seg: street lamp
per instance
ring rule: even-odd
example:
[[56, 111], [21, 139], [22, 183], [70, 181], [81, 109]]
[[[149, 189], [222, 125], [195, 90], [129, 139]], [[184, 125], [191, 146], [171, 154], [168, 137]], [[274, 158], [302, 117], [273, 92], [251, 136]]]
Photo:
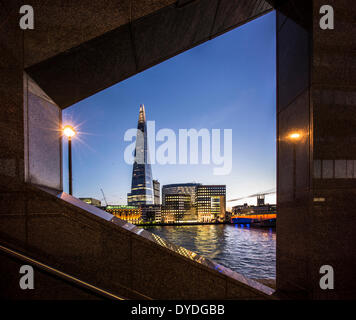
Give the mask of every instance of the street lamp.
[[296, 132], [292, 132], [288, 137], [291, 142], [292, 140], [293, 148], [293, 200], [297, 199], [296, 198], [296, 143], [300, 140], [302, 136], [300, 133]]
[[73, 138], [76, 134], [76, 133], [75, 129], [72, 126], [68, 125], [66, 125], [63, 129], [63, 133], [68, 139], [68, 163], [69, 181], [69, 194], [72, 195], [72, 150], [71, 146], [72, 136]]

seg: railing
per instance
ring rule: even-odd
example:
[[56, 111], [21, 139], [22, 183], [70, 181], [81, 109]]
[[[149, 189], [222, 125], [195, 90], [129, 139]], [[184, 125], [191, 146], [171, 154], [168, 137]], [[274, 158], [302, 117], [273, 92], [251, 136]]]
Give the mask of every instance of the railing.
[[0, 250], [5, 253], [26, 262], [47, 272], [55, 276], [65, 280], [85, 289], [90, 291], [98, 295], [114, 300], [126, 300], [126, 298], [113, 294], [107, 291], [90, 284], [75, 277], [40, 262], [25, 255], [14, 250], [8, 248], [0, 244]]

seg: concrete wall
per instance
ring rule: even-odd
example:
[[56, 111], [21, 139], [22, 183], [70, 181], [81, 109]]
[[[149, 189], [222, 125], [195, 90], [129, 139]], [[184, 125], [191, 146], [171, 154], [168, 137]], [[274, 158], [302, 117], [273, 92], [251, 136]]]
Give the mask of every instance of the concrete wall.
[[53, 1], [49, 4], [37, 1], [25, 2], [33, 6], [35, 17], [35, 29], [22, 31], [19, 27], [19, 9], [23, 2], [17, 0], [1, 4], [0, 17], [1, 23], [0, 96], [1, 109], [0, 128], [0, 239], [2, 243], [26, 253], [40, 261], [99, 286], [132, 298], [146, 296], [157, 298], [267, 298], [272, 291], [266, 287], [229, 271], [213, 264], [205, 265], [181, 254], [186, 249], [172, 250], [172, 246], [162, 242], [158, 243], [123, 228], [118, 221], [113, 223], [94, 216], [90, 212], [68, 204], [62, 200], [31, 185], [42, 186], [59, 192], [62, 188], [61, 142], [58, 131], [61, 125], [61, 108], [68, 106], [132, 75], [269, 11], [271, 7], [264, 0], [244, 1], [162, 1], [108, 1], [104, 7], [85, 0], [66, 5], [61, 1]]
[[[15, 191], [24, 182], [24, 146], [23, 101], [23, 52], [22, 48], [23, 40], [23, 34], [20, 29], [16, 27], [16, 23], [1, 23], [0, 42], [1, 57], [0, 62], [0, 160], [0, 191], [7, 192]], [[0, 12], [0, 21], [17, 21], [18, 16], [18, 12], [9, 8], [2, 6]]]
[[[282, 13], [277, 12], [277, 83], [278, 87], [277, 98], [277, 135], [278, 139], [277, 148], [277, 204], [278, 208], [277, 231], [277, 262], [276, 266], [277, 276], [277, 286], [279, 290], [299, 295], [308, 294], [308, 263], [309, 259], [308, 252], [309, 234], [308, 229], [310, 225], [309, 216], [309, 197], [310, 185], [309, 180], [310, 150], [312, 131], [310, 124], [310, 72], [311, 34], [307, 29]], [[289, 140], [289, 135], [295, 131], [301, 134], [302, 138], [295, 142]]]
[[62, 190], [62, 136], [61, 132], [62, 122], [62, 111], [41, 89], [25, 72], [24, 77], [24, 120], [25, 152], [24, 158], [25, 160], [25, 182], [33, 184], [45, 186], [57, 190]]
[[28, 264], [28, 263], [8, 255], [1, 251], [0, 252], [0, 272], [2, 276], [0, 283], [0, 298], [8, 300], [16, 299], [27, 300], [66, 300], [70, 299], [77, 300], [101, 300], [103, 297], [70, 282], [62, 279], [42, 270], [39, 268], [34, 267], [34, 290], [24, 290], [19, 287], [19, 279], [24, 275], [19, 273], [21, 266]]
[[[54, 133], [52, 145], [49, 137], [30, 132], [43, 120], [46, 126], [53, 116], [55, 127], [60, 121], [60, 113], [55, 105], [64, 108], [136, 73], [269, 11], [271, 7], [264, 0], [178, 1], [120, 1], [119, 11], [114, 10], [117, 1], [109, 1], [105, 8], [99, 8], [91, 1], [76, 1], [73, 5], [63, 6], [61, 1], [51, 1], [51, 5], [38, 1], [29, 1], [35, 8], [36, 29], [23, 31], [18, 27], [20, 1], [1, 2], [0, 65], [0, 238], [2, 242], [103, 287], [134, 296], [136, 290], [156, 298], [266, 298], [257, 284], [243, 279], [229, 277], [120, 226], [94, 216], [86, 211], [26, 184], [24, 180], [61, 190], [59, 141]], [[335, 30], [323, 31], [318, 27], [321, 1], [291, 0], [287, 1], [268, 1], [278, 5], [277, 25], [278, 61], [278, 161], [277, 286], [282, 295], [307, 298], [348, 298], [356, 296], [355, 262], [355, 161], [356, 157], [354, 112], [356, 91], [354, 49], [355, 45], [354, 0], [328, 0], [335, 9]], [[335, 268], [335, 290], [323, 292], [319, 286], [319, 267], [326, 263]], [[35, 94], [24, 88], [24, 69], [42, 89]], [[285, 138], [293, 130], [301, 130], [302, 139], [293, 144]], [[31, 115], [25, 117], [24, 106], [31, 111]], [[32, 118], [32, 111], [41, 118]]]
[[54, 0], [52, 4], [35, 3], [34, 10], [39, 14], [36, 30], [25, 33], [24, 44], [26, 70], [44, 91], [62, 108], [66, 107], [150, 67], [208, 40], [271, 10], [271, 6], [263, 0], [209, 0], [187, 1], [157, 0], [153, 1], [135, 0], [115, 1], [108, 1], [108, 6], [96, 5], [86, 0], [76, 1], [72, 5], [63, 7], [60, 0]]
[[[354, 49], [356, 40], [353, 19], [356, 13], [353, 1], [327, 1], [335, 9], [335, 30], [322, 30], [319, 25], [320, 16], [319, 11], [324, 2], [286, 1], [277, 15], [278, 71], [278, 176], [277, 267], [277, 289], [280, 295], [313, 299], [339, 299], [356, 297], [356, 253], [355, 248], [356, 236], [354, 232], [356, 221], [355, 211], [356, 197], [355, 163], [356, 155], [355, 142], [355, 119], [354, 115], [356, 102], [355, 60]], [[335, 283], [333, 290], [321, 290], [319, 283], [321, 277], [320, 268], [324, 265], [333, 266]], [[295, 144], [296, 151], [296, 191], [294, 196], [293, 187], [293, 149]], [[293, 131], [302, 132], [303, 138], [293, 144], [286, 136]], [[314, 15], [298, 14], [306, 10]], [[299, 9], [292, 14], [291, 7]]]
[[[26, 188], [25, 197], [26, 214], [24, 220], [25, 232], [16, 234], [10, 229], [0, 228], [0, 241], [8, 246], [52, 267], [69, 274], [98, 287], [128, 298], [181, 299], [269, 299], [274, 291], [255, 281], [246, 278], [225, 268], [207, 260], [183, 248], [173, 245], [146, 231], [118, 219], [107, 213], [73, 198], [68, 195], [63, 195], [63, 200], [47, 192], [31, 186]], [[18, 274], [18, 268], [13, 268], [9, 277], [14, 279]]]
[[[312, 236], [311, 249], [310, 270], [318, 270], [322, 264], [328, 264], [334, 268], [335, 276], [335, 290], [324, 291], [319, 288], [318, 283], [319, 275], [315, 272], [310, 275], [313, 286], [313, 298], [320, 299], [327, 298], [333, 299], [356, 298], [356, 236], [355, 232], [356, 218], [355, 212], [356, 202], [356, 168], [355, 164], [356, 154], [356, 120], [355, 116], [356, 104], [356, 60], [355, 56], [356, 36], [356, 30], [355, 21], [356, 9], [354, 1], [348, 0], [337, 1], [332, 0], [327, 3], [334, 8], [335, 16], [335, 30], [322, 30], [319, 26], [319, 19], [313, 19], [313, 37], [312, 94], [311, 101], [313, 108], [313, 158], [314, 172], [311, 176], [313, 189], [313, 202], [311, 206], [312, 219], [311, 232]], [[319, 8], [326, 3], [316, 0], [314, 4], [314, 16], [318, 17]], [[314, 201], [318, 198], [324, 198], [325, 202]], [[320, 172], [316, 171], [318, 163], [321, 164]], [[328, 166], [332, 170], [328, 175]]]

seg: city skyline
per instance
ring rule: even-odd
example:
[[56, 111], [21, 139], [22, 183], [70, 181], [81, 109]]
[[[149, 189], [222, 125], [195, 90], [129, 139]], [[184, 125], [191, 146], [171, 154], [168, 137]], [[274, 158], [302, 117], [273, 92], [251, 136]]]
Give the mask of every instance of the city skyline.
[[[135, 127], [134, 123], [137, 119], [137, 106], [145, 103], [148, 120], [155, 120], [157, 128], [170, 128], [177, 131], [181, 128], [233, 129], [233, 165], [232, 174], [225, 176], [213, 176], [210, 165], [152, 165], [153, 178], [159, 180], [161, 186], [167, 184], [196, 182], [206, 184], [226, 184], [227, 200], [266, 190], [275, 187], [275, 69], [274, 12], [252, 22], [145, 71], [76, 104], [76, 112], [69, 108], [64, 112], [63, 123], [70, 122], [79, 124], [79, 138], [83, 143], [74, 142], [73, 147], [73, 173], [74, 195], [78, 197], [91, 197], [102, 199], [100, 188], [104, 190], [109, 204], [126, 204], [126, 195], [130, 187], [130, 177], [132, 170], [123, 160], [123, 150], [128, 145], [123, 142], [124, 131]], [[251, 40], [250, 33], [262, 33], [266, 41]], [[254, 204], [256, 200], [252, 198], [228, 204], [228, 208], [234, 205], [245, 202]], [[64, 160], [64, 185], [66, 190], [66, 164]], [[266, 197], [266, 202], [274, 202], [274, 196]], [[66, 159], [66, 147], [62, 155]], [[216, 79], [210, 79], [213, 73]]]

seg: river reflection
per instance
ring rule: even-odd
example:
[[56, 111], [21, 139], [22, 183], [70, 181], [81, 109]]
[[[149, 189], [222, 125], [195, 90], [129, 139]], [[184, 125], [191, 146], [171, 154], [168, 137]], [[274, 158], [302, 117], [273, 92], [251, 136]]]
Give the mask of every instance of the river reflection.
[[276, 234], [272, 229], [255, 229], [244, 226], [232, 225], [197, 225], [195, 226], [163, 226], [145, 227], [145, 229], [177, 245], [179, 245], [210, 259], [250, 278], [275, 278], [275, 256]]

